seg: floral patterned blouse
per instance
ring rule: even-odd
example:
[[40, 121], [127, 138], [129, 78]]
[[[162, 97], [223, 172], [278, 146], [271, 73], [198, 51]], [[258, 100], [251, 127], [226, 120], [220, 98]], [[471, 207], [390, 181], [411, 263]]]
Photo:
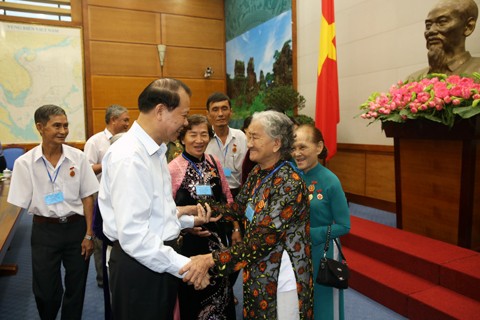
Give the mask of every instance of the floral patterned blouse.
[[[296, 279], [300, 314], [300, 319], [313, 319], [313, 288], [310, 241], [308, 193], [305, 184], [299, 175], [288, 162], [280, 161], [273, 167], [263, 170], [257, 165], [252, 171], [235, 200], [235, 203], [224, 205], [214, 204], [212, 210], [223, 215], [228, 220], [246, 220], [246, 231], [242, 242], [225, 249], [213, 252], [215, 266], [220, 275], [223, 276], [244, 268], [244, 319], [277, 319], [277, 286], [281, 260], [283, 251], [286, 250], [291, 260]], [[250, 221], [245, 213], [248, 203], [251, 203], [254, 213]], [[275, 174], [269, 175], [273, 170]]]

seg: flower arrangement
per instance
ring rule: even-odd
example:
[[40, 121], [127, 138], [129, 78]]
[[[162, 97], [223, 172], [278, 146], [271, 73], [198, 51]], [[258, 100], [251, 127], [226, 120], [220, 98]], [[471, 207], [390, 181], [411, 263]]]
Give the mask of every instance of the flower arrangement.
[[369, 124], [379, 120], [383, 122], [387, 121], [400, 122], [404, 122], [411, 119], [425, 119], [441, 123], [450, 127], [454, 125], [457, 115], [465, 119], [470, 118], [480, 113], [480, 73], [475, 73], [471, 76], [466, 76], [438, 74], [430, 74], [417, 81], [406, 82], [399, 82], [391, 87], [389, 93], [380, 93], [376, 92], [371, 95], [366, 102], [360, 106], [362, 113], [360, 117], [371, 121]]

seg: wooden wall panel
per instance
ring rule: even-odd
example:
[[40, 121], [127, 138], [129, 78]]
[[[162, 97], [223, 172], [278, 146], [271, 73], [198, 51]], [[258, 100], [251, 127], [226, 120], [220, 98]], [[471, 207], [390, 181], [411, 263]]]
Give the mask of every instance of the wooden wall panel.
[[[103, 130], [105, 127], [105, 110], [93, 110], [92, 113], [93, 132], [92, 135]], [[87, 135], [87, 141], [90, 136], [91, 136], [90, 134], [88, 137]]]
[[206, 101], [211, 93], [216, 92], [226, 92], [225, 83], [224, 81], [211, 79], [200, 80], [196, 79], [180, 79], [188, 85], [192, 92], [191, 103], [191, 109], [190, 114], [198, 113], [201, 114], [206, 114]]
[[129, 42], [153, 44], [157, 44], [161, 43], [160, 28], [160, 15], [156, 13], [108, 8], [92, 6], [88, 7], [89, 34], [91, 40], [99, 40]]
[[[105, 108], [113, 103], [117, 103], [137, 112], [137, 97], [147, 84], [160, 77], [170, 77], [182, 80], [192, 89], [191, 106], [191, 114], [196, 113], [205, 114], [205, 100], [214, 91], [226, 92], [224, 7], [222, 0], [87, 0], [82, 2], [84, 19], [87, 95], [87, 116], [89, 120], [88, 134], [104, 129], [103, 116]], [[164, 67], [160, 66], [157, 44], [167, 44]], [[204, 78], [206, 67], [211, 67], [214, 72], [208, 80]]]
[[396, 202], [395, 195], [395, 184], [393, 183], [395, 180], [395, 169], [392, 155], [370, 154], [366, 154], [366, 189], [365, 194], [367, 197], [376, 198], [392, 202]]
[[225, 47], [224, 21], [220, 20], [216, 20], [190, 17], [166, 14], [162, 14], [161, 18], [162, 32], [162, 43], [168, 46], [179, 46], [218, 49], [223, 50]]
[[91, 71], [92, 75], [111, 75], [128, 76], [151, 77], [157, 77], [161, 75], [158, 51], [156, 46], [150, 45], [115, 43], [91, 41], [90, 45], [91, 61]]
[[111, 104], [119, 104], [131, 109], [138, 109], [138, 97], [139, 95], [147, 85], [157, 78], [155, 77], [150, 78], [138, 77], [125, 77], [103, 76], [92, 76], [92, 103], [93, 109], [101, 109], [103, 110]]
[[393, 146], [373, 145], [345, 144], [339, 142], [337, 154], [328, 162], [327, 167], [339, 177], [343, 187], [349, 198], [356, 203], [377, 208], [383, 210], [391, 212], [395, 212], [396, 208], [394, 160], [394, 151]]
[[223, 0], [191, 0], [187, 1], [181, 0], [134, 0], [136, 1], [128, 0], [87, 0], [89, 5], [96, 5], [100, 6], [121, 8], [133, 10], [138, 10], [154, 12], [162, 12], [174, 14], [218, 19], [223, 20], [224, 18], [224, 11]]
[[211, 67], [214, 72], [210, 79], [225, 80], [226, 76], [225, 72], [225, 56], [224, 51], [215, 50], [174, 47], [167, 47], [167, 49], [163, 71], [164, 76], [168, 77], [183, 78], [203, 78], [206, 67]]
[[347, 192], [361, 195], [365, 195], [365, 182], [366, 184], [365, 173], [366, 162], [365, 154], [357, 152], [339, 151], [336, 154], [328, 164], [328, 168], [334, 172], [341, 181], [344, 191]]

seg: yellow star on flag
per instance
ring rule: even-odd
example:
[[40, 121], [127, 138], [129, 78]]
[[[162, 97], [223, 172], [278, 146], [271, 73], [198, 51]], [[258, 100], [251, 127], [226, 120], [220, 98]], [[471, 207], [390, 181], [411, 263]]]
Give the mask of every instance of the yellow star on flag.
[[330, 25], [327, 21], [323, 15], [321, 22], [320, 43], [320, 50], [318, 62], [318, 74], [320, 74], [323, 65], [327, 57], [331, 59], [336, 61], [336, 48], [333, 42], [335, 35], [335, 24], [333, 21]]

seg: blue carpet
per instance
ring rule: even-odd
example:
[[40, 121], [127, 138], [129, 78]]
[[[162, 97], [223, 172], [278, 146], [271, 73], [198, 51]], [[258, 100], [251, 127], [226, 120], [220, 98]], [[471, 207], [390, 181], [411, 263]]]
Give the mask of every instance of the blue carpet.
[[[23, 213], [9, 250], [6, 255], [3, 263], [18, 263], [18, 275], [0, 277], [0, 319], [7, 320], [39, 319], [31, 287], [31, 265], [30, 254], [31, 216]], [[345, 293], [345, 311], [346, 319], [364, 320], [399, 320], [406, 319], [354, 290], [349, 288]], [[91, 259], [84, 306], [83, 319], [94, 320], [103, 320], [103, 291], [96, 284], [96, 273], [92, 259]], [[350, 203], [350, 208], [353, 215], [394, 226], [395, 222], [395, 215], [390, 213]], [[241, 282], [237, 281], [234, 288], [237, 297], [242, 303], [241, 290]], [[241, 311], [239, 307], [236, 315], [241, 316]]]

